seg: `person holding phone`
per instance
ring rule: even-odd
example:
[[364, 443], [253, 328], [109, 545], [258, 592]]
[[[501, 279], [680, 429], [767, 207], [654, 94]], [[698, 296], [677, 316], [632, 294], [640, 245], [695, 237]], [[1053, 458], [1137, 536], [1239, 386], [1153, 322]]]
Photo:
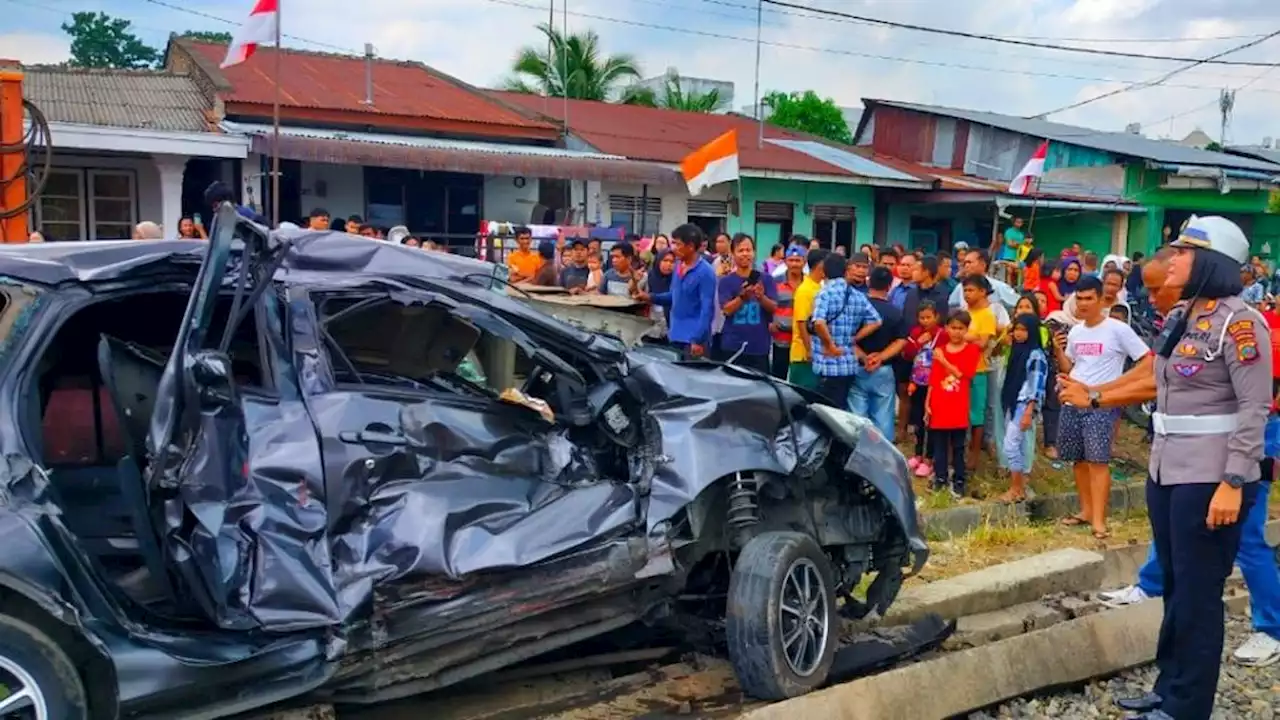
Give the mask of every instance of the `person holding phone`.
[[744, 233], [738, 233], [732, 238], [731, 249], [734, 267], [718, 281], [718, 296], [721, 300], [724, 323], [717, 359], [769, 373], [771, 364], [772, 339], [769, 332], [774, 313], [777, 309], [777, 289], [774, 277], [755, 268], [755, 239]]
[[207, 240], [207, 234], [203, 225], [200, 214], [196, 214], [192, 217], [183, 217], [179, 223], [179, 239], [194, 239]]

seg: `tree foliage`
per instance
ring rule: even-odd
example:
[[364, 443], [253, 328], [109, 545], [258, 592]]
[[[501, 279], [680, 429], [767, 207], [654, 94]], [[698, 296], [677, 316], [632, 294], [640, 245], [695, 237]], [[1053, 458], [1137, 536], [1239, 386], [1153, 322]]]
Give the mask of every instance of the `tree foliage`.
[[665, 77], [663, 90], [660, 94], [649, 88], [636, 88], [630, 91], [630, 96], [623, 100], [629, 104], [692, 112], [708, 113], [714, 111], [720, 103], [721, 98], [718, 90], [714, 88], [706, 92], [686, 91], [682, 86], [679, 74], [670, 70]]
[[181, 34], [181, 37], [207, 43], [226, 44], [231, 44], [232, 36], [230, 32], [197, 31], [191, 30], [187, 30]]
[[852, 133], [841, 110], [832, 99], [820, 97], [816, 92], [810, 90], [802, 93], [798, 92], [787, 93], [776, 91], [768, 93], [763, 100], [763, 104], [770, 110], [766, 122], [776, 126], [807, 133], [842, 143], [853, 143]]
[[[601, 101], [608, 100], [624, 81], [640, 77], [639, 67], [634, 57], [628, 54], [602, 55], [599, 39], [594, 32], [564, 34], [545, 23], [538, 26], [539, 31], [548, 39], [548, 47], [525, 47], [519, 51], [513, 64], [513, 76], [503, 82], [506, 90], [557, 97]], [[631, 91], [623, 90], [623, 102], [631, 98]]]
[[93, 68], [118, 68], [133, 69], [153, 67], [161, 55], [160, 51], [143, 43], [132, 31], [130, 21], [113, 17], [101, 12], [86, 12], [73, 12], [71, 23], [62, 23], [61, 29], [72, 38], [70, 65], [74, 67]]

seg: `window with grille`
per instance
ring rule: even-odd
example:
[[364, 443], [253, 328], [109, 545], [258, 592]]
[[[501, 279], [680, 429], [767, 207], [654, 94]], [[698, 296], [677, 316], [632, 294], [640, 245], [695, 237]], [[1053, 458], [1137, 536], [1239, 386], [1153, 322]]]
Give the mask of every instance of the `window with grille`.
[[794, 204], [782, 202], [755, 202], [755, 218], [758, 220], [776, 220], [783, 221], [792, 219], [794, 212]]
[[615, 228], [623, 228], [625, 232], [646, 235], [651, 235], [664, 231], [661, 227], [662, 205], [660, 197], [642, 197], [615, 195], [609, 195], [610, 225]]
[[697, 225], [707, 235], [714, 235], [725, 230], [728, 213], [728, 201], [690, 199], [688, 203], [687, 222]]

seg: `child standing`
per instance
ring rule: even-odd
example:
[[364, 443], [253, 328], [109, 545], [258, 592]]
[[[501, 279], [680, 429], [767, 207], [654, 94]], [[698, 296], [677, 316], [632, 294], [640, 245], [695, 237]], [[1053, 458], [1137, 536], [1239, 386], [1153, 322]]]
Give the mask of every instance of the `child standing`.
[[1003, 440], [1003, 451], [1011, 476], [1011, 487], [1000, 499], [1004, 502], [1020, 502], [1026, 500], [1026, 480], [1031, 468], [1031, 457], [1028, 452], [1028, 435], [1034, 438], [1036, 416], [1043, 405], [1048, 367], [1048, 362], [1042, 343], [1039, 320], [1033, 313], [1018, 314], [1013, 322], [1011, 351], [1001, 395], [1001, 405], [1006, 415], [1006, 431]]
[[982, 348], [966, 339], [970, 328], [970, 315], [957, 309], [948, 319], [946, 327], [947, 343], [936, 346], [930, 373], [925, 422], [933, 444], [933, 462], [935, 474], [934, 489], [940, 489], [948, 483], [948, 471], [951, 470], [950, 489], [954, 497], [963, 497], [966, 482], [965, 439], [970, 422], [970, 397], [972, 384], [982, 357]]
[[914, 428], [915, 440], [914, 454], [908, 462], [909, 469], [915, 472], [917, 477], [926, 478], [934, 474], [926, 446], [927, 427], [925, 422], [926, 402], [935, 348], [945, 334], [940, 327], [938, 310], [931, 301], [922, 301], [917, 311], [917, 325], [910, 330], [907, 348], [904, 354], [912, 357], [908, 389], [909, 406], [908, 413], [908, 425]]

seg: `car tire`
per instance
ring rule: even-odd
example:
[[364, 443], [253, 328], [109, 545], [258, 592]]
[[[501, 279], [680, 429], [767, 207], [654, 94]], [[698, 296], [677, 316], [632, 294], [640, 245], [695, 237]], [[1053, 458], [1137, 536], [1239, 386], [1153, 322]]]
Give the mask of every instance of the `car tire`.
[[753, 538], [740, 553], [731, 576], [726, 611], [726, 635], [729, 656], [744, 693], [762, 700], [781, 700], [802, 695], [825, 684], [841, 630], [836, 611], [834, 574], [827, 556], [810, 536], [793, 532], [768, 532]]
[[[27, 693], [36, 712], [19, 717], [33, 716], [37, 720], [85, 720], [89, 717], [86, 692], [74, 664], [52, 639], [38, 628], [16, 618], [0, 615], [0, 683], [6, 687], [5, 698], [20, 692]], [[0, 718], [8, 718], [9, 712], [0, 710]], [[0, 700], [0, 707], [5, 706], [5, 699]], [[10, 685], [24, 686], [19, 688]]]

